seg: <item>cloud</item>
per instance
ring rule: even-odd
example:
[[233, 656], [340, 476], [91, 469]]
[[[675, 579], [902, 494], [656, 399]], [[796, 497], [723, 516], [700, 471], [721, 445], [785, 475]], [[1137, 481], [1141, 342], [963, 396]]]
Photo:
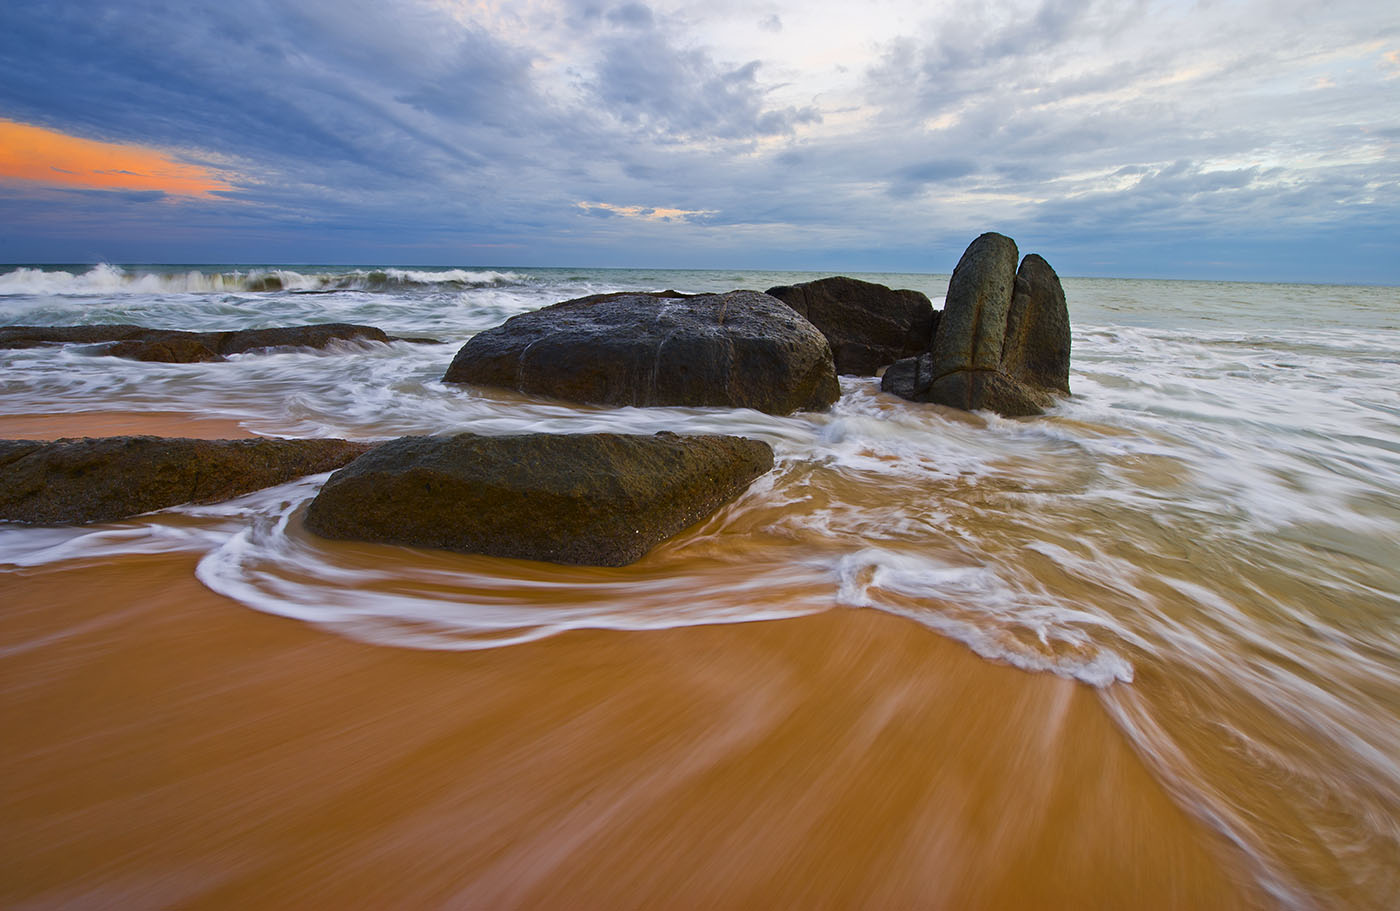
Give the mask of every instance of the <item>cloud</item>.
[[644, 4], [636, 3], [627, 3], [621, 6], [610, 9], [606, 14], [606, 18], [610, 23], [636, 29], [648, 29], [653, 25], [654, 19], [651, 9]]
[[[772, 108], [765, 103], [765, 91], [758, 77], [762, 62], [754, 59], [738, 65], [721, 65], [705, 48], [689, 47], [677, 41], [677, 31], [669, 22], [655, 21], [648, 10], [646, 16], [628, 15], [629, 32], [602, 37], [592, 73], [580, 82], [597, 107], [630, 131], [641, 132], [660, 142], [744, 140], [792, 134], [798, 126], [820, 122], [820, 113], [813, 106]], [[644, 40], [632, 32], [639, 29], [647, 32]]]
[[642, 219], [655, 222], [671, 222], [694, 221], [719, 214], [713, 210], [692, 210], [634, 205], [624, 206], [595, 202], [580, 202], [575, 205], [585, 214], [597, 217], [609, 217], [616, 216]]
[[[1367, 224], [1393, 240], [1400, 220], [1400, 102], [1394, 92], [1400, 14], [1360, 0], [1339, 0], [1322, 13], [1298, 0], [1183, 5], [1164, 1], [890, 3], [877, 15], [828, 4], [586, 0], [381, 0], [186, 0], [176, 17], [158, 0], [105, 5], [19, 2], [9, 4], [0, 38], [0, 117], [101, 146], [143, 147], [222, 185], [195, 196], [166, 184], [123, 188], [166, 192], [159, 205], [124, 206], [120, 198], [5, 188], [8, 224], [0, 225], [0, 245], [53, 237], [53, 257], [68, 259], [79, 230], [95, 242], [122, 230], [124, 244], [148, 236], [156, 259], [162, 243], [207, 243], [200, 260], [240, 256], [335, 259], [407, 250], [418, 262], [508, 250], [523, 263], [658, 262], [781, 262], [845, 269], [864, 262], [946, 271], [969, 238], [992, 226], [1032, 237], [1047, 254], [1133, 240], [1143, 251], [1188, 235], [1229, 245], [1250, 230], [1291, 237]], [[79, 189], [156, 174], [153, 166], [121, 160], [87, 163], [52, 159], [45, 180]]]
[[136, 145], [109, 143], [83, 139], [32, 125], [0, 119], [0, 181], [26, 180], [40, 183], [99, 188], [118, 188], [136, 192], [132, 199], [159, 198], [167, 194], [206, 197], [217, 191], [230, 189], [230, 185], [208, 168], [179, 162], [163, 151]]

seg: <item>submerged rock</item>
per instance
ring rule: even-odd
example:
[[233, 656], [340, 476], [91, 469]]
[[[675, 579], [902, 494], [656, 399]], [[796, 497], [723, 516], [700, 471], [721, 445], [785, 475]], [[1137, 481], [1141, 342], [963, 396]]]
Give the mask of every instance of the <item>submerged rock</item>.
[[198, 332], [149, 328], [127, 324], [54, 327], [36, 326], [0, 326], [0, 348], [28, 348], [51, 344], [107, 344], [96, 353], [138, 360], [181, 363], [222, 360], [225, 356], [260, 349], [291, 347], [325, 348], [335, 340], [433, 342], [429, 339], [391, 337], [376, 327], [352, 324], [332, 323], [264, 329]]
[[776, 299], [753, 290], [689, 296], [670, 291], [659, 293], [615, 293], [570, 300], [514, 317], [502, 325], [478, 334], [461, 348], [443, 378], [444, 382], [496, 386], [578, 402], [625, 406], [673, 405], [747, 407], [774, 414], [826, 409], [840, 394], [828, 341], [812, 324]]
[[939, 314], [925, 295], [915, 290], [893, 290], [884, 285], [838, 276], [800, 284], [770, 288], [766, 293], [783, 301], [815, 325], [827, 339], [832, 349], [837, 372], [844, 375], [874, 375], [878, 369], [901, 358], [926, 351], [930, 346]]
[[335, 439], [272, 439], [206, 440], [144, 436], [125, 436], [48, 441], [0, 440], [0, 468], [6, 483], [0, 486], [0, 520], [41, 525], [82, 524], [114, 520], [187, 503], [214, 503], [303, 476], [337, 469], [366, 452], [375, 445]]
[[882, 380], [882, 390], [911, 400], [933, 402], [967, 410], [988, 409], [1006, 416], [1038, 415], [1053, 404], [1053, 393], [1069, 393], [1070, 332], [1066, 302], [1057, 275], [1039, 255], [1031, 254], [1016, 268], [1018, 251], [1011, 238], [989, 232], [972, 241], [951, 276], [942, 318], [929, 352], [891, 364]]
[[639, 559], [656, 544], [704, 518], [735, 497], [774, 464], [769, 445], [745, 438], [710, 435], [533, 434], [489, 437], [466, 433], [453, 436], [408, 437], [385, 443], [334, 474], [306, 511], [306, 528], [325, 537], [372, 541], [570, 564], [624, 565]]
[[188, 363], [222, 361], [224, 357], [197, 338], [183, 335], [173, 335], [169, 337], [148, 340], [134, 339], [114, 343], [103, 350], [102, 354], [138, 361], [172, 363]]

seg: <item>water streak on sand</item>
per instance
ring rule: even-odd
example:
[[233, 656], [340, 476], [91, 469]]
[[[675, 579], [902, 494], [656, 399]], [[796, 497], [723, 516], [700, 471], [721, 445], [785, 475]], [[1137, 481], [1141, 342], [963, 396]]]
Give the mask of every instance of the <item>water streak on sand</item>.
[[[133, 415], [194, 412], [257, 433], [371, 439], [460, 429], [486, 433], [674, 430], [746, 434], [774, 445], [778, 468], [727, 509], [625, 570], [582, 569], [322, 541], [302, 530], [298, 515], [319, 482], [312, 478], [216, 507], [180, 509], [89, 530], [0, 528], [0, 561], [15, 578], [92, 566], [117, 574], [147, 561], [184, 559], [209, 588], [256, 609], [318, 624], [367, 642], [457, 653], [460, 662], [508, 662], [507, 653], [545, 655], [580, 636], [676, 642], [745, 635], [713, 631], [713, 624], [788, 618], [763, 629], [808, 628], [878, 612], [914, 621], [996, 661], [1094, 685], [1099, 702], [1177, 801], [1235, 845], [1254, 880], [1284, 906], [1384, 907], [1400, 889], [1400, 406], [1400, 296], [1394, 289], [1067, 280], [1074, 334], [1073, 397], [1047, 417], [1023, 422], [894, 401], [870, 379], [847, 378], [832, 412], [779, 418], [742, 410], [585, 408], [438, 382], [451, 353], [470, 334], [529, 308], [600, 290], [762, 288], [812, 277], [785, 273], [674, 273], [556, 270], [403, 270], [393, 284], [371, 287], [374, 269], [301, 269], [321, 286], [361, 283], [331, 295], [255, 289], [246, 276], [280, 271], [219, 266], [182, 279], [176, 270], [0, 274], [0, 321], [18, 323], [134, 322], [199, 330], [347, 320], [444, 340], [442, 345], [374, 344], [237, 356], [222, 364], [157, 365], [94, 356], [78, 348], [0, 351], [0, 413], [53, 416], [53, 427], [80, 426], [83, 412], [120, 409]], [[861, 791], [846, 775], [873, 770], [872, 743], [910, 752], [908, 763], [879, 774], [914, 777], [919, 746], [856, 736], [887, 705], [898, 716], [946, 685], [916, 672], [914, 658], [862, 691], [869, 720], [851, 707], [849, 752], [828, 743], [829, 774], [784, 754], [830, 789]], [[577, 864], [595, 832], [582, 809], [564, 828], [575, 841], [530, 838], [498, 865], [481, 867], [472, 895], [513, 897], [505, 885], [528, 857], [556, 856], [563, 883], [596, 882]], [[1044, 730], [1025, 698], [1002, 690], [1002, 698], [968, 703], [992, 717], [1007, 710], [1026, 726], [1010, 750], [1074, 742], [1084, 728]], [[916, 812], [897, 827], [925, 849], [985, 865], [966, 830], [948, 830]], [[648, 824], [697, 824], [721, 840], [727, 816], [696, 804]], [[947, 279], [936, 276], [869, 276], [940, 299]], [[979, 784], [961, 800], [1016, 816], [1007, 792]], [[734, 785], [775, 821], [797, 824], [775, 805]], [[610, 789], [619, 817], [632, 820], [636, 797]], [[743, 676], [762, 694], [786, 671]], [[840, 667], [849, 680], [862, 679], [865, 651]], [[736, 719], [761, 710], [760, 702], [729, 706]], [[987, 831], [1017, 841], [995, 813]], [[612, 846], [645, 852], [636, 832]], [[758, 727], [782, 741], [776, 716]], [[112, 280], [120, 291], [74, 290]]]

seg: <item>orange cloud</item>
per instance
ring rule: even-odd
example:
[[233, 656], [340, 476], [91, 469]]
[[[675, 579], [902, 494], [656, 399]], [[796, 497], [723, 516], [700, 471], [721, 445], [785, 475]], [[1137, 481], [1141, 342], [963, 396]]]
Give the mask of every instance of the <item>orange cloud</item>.
[[717, 210], [687, 210], [671, 208], [648, 207], [636, 205], [624, 206], [598, 202], [579, 202], [575, 205], [585, 212], [604, 211], [617, 215], [654, 221], [685, 221], [695, 216], [705, 216], [717, 214]]
[[0, 180], [26, 180], [47, 184], [109, 189], [158, 190], [174, 195], [208, 197], [214, 191], [231, 189], [230, 185], [218, 178], [208, 168], [176, 162], [158, 150], [142, 146], [110, 143], [84, 139], [35, 126], [0, 119]]

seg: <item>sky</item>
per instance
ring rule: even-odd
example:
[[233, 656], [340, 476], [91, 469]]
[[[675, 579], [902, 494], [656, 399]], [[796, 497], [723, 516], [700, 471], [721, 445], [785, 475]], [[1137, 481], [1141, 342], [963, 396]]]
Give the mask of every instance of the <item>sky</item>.
[[1400, 284], [1400, 5], [1391, 0], [1153, 2], [942, 0], [627, 2], [583, 0], [108, 0], [104, 2], [6, 0], [0, 39], [0, 262], [277, 263], [775, 269], [948, 272], [975, 236], [995, 229], [1045, 257], [1064, 275]]

